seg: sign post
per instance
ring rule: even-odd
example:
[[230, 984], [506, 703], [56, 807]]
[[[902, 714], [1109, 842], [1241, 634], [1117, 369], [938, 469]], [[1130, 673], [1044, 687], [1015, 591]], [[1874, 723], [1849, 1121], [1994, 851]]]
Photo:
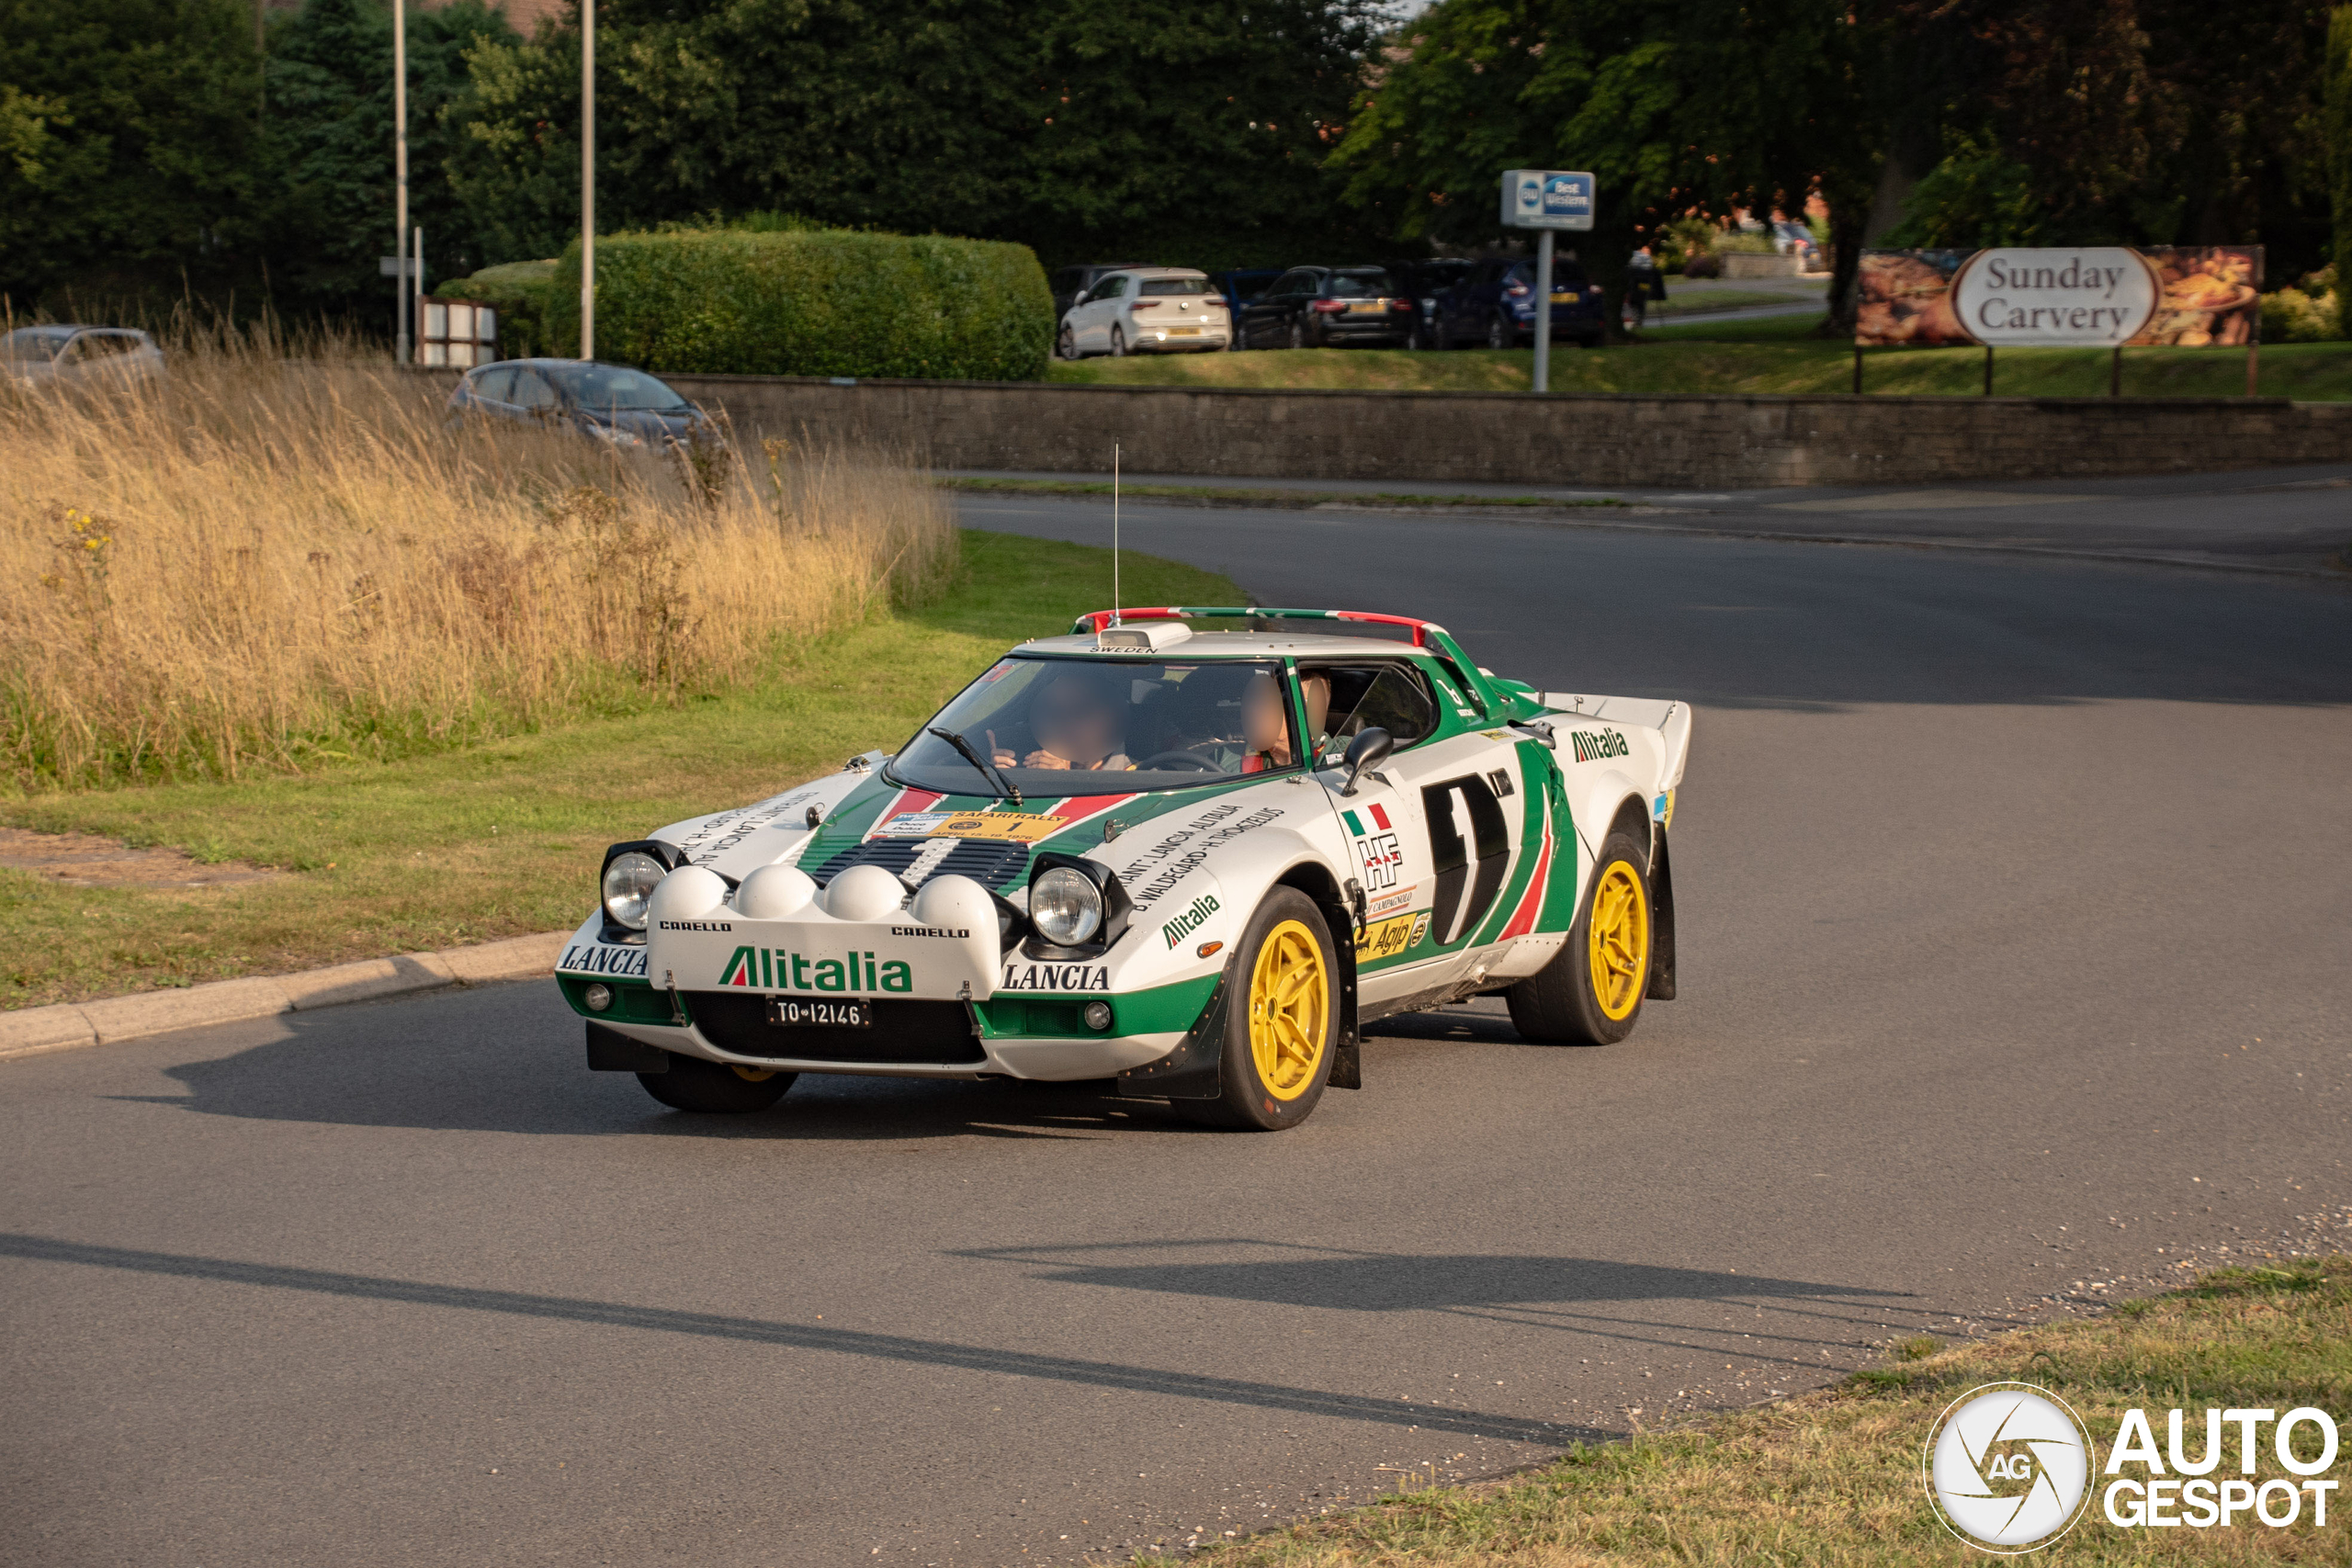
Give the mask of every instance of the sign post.
[[1537, 256], [1532, 286], [1535, 298], [1532, 390], [1538, 394], [1547, 393], [1554, 282], [1555, 232], [1564, 230], [1588, 232], [1594, 227], [1594, 180], [1591, 173], [1519, 169], [1505, 171], [1501, 182], [1501, 216], [1504, 226], [1538, 231]]

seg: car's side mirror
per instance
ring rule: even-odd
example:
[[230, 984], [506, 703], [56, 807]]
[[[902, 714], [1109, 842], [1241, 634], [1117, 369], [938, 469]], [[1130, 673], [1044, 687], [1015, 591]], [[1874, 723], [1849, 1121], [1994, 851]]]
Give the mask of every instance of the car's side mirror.
[[1347, 774], [1340, 795], [1351, 797], [1355, 793], [1359, 775], [1385, 762], [1395, 750], [1395, 741], [1389, 731], [1377, 726], [1363, 730], [1350, 742], [1341, 760]]

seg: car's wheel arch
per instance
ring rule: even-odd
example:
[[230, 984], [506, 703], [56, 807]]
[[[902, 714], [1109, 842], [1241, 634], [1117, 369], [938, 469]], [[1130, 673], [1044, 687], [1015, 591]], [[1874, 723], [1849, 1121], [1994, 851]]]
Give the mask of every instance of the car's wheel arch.
[[1329, 1087], [1356, 1089], [1362, 1086], [1355, 942], [1358, 916], [1340, 880], [1319, 860], [1308, 858], [1295, 863], [1277, 876], [1272, 886], [1292, 887], [1315, 903], [1330, 933], [1337, 961], [1339, 1030]]

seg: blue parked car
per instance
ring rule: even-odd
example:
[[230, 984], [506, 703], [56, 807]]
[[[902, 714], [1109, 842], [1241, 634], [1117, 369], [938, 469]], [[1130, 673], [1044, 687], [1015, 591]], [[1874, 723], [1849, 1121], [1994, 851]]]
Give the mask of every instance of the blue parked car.
[[[1536, 305], [1532, 282], [1535, 264], [1528, 259], [1490, 258], [1478, 262], [1465, 280], [1438, 293], [1432, 329], [1438, 348], [1452, 348], [1468, 344], [1500, 349], [1532, 344]], [[1601, 288], [1589, 282], [1578, 260], [1567, 254], [1555, 257], [1551, 310], [1551, 333], [1554, 343], [1572, 343], [1583, 347], [1600, 346], [1606, 335], [1605, 302]]]
[[1245, 346], [1239, 328], [1245, 305], [1263, 294], [1275, 280], [1284, 276], [1286, 268], [1248, 268], [1209, 274], [1211, 286], [1226, 299], [1229, 321], [1236, 327], [1229, 337], [1227, 347], [1237, 351]]
[[476, 414], [519, 423], [570, 426], [591, 437], [622, 448], [691, 440], [712, 432], [708, 416], [664, 383], [639, 369], [597, 361], [540, 358], [501, 361], [469, 370], [449, 398], [448, 417]]

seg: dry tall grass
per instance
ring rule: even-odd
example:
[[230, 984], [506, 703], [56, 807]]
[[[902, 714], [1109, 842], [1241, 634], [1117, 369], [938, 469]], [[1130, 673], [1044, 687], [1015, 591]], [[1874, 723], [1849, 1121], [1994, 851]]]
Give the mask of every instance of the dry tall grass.
[[444, 429], [445, 390], [331, 343], [299, 345], [220, 332], [184, 334], [162, 386], [69, 395], [0, 392], [0, 786], [28, 791], [301, 768], [339, 757], [395, 754], [755, 680], [790, 643], [930, 591], [954, 569], [955, 536], [947, 507], [916, 475], [865, 455], [707, 447], [692, 454], [605, 453], [572, 434], [488, 425]]

